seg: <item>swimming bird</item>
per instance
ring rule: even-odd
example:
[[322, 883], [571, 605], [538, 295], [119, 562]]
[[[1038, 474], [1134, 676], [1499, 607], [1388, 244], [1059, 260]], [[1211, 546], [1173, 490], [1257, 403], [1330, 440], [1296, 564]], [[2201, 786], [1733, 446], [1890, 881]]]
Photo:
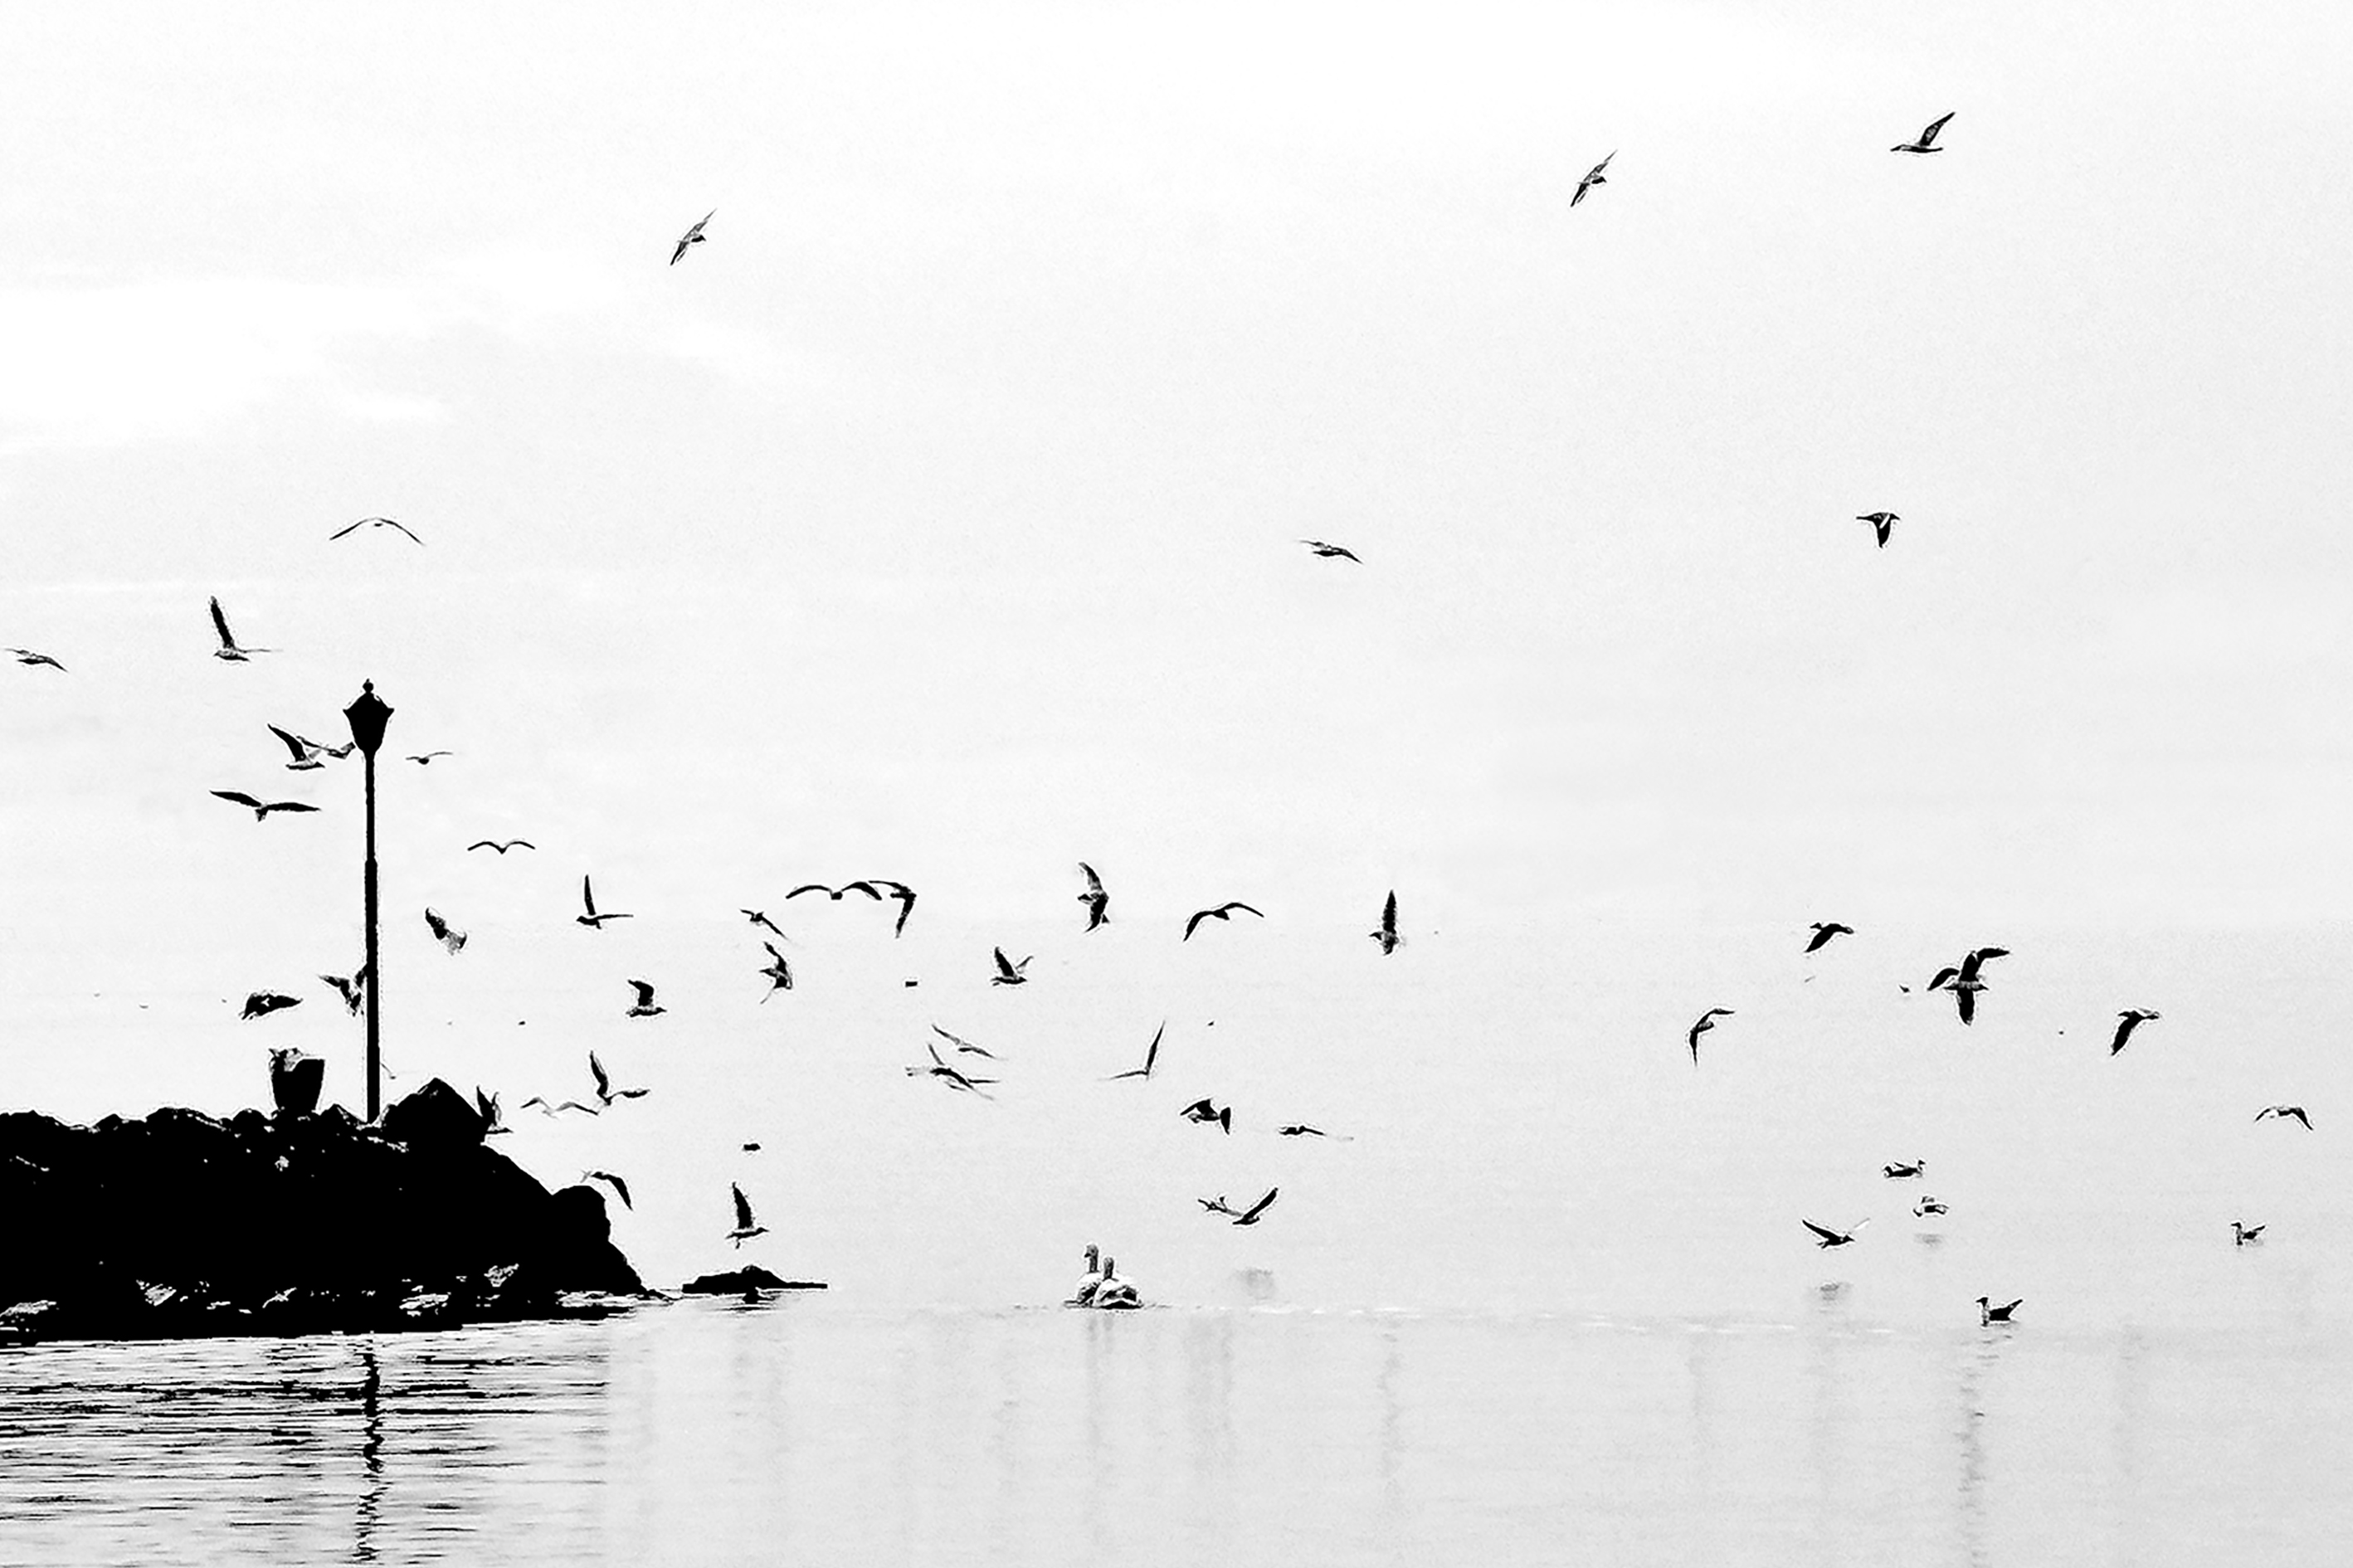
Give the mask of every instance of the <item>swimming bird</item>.
[[2133, 1033], [2142, 1023], [2158, 1019], [2161, 1015], [2152, 1010], [2130, 1009], [2118, 1013], [2119, 1023], [2112, 1040], [2111, 1056], [2121, 1052]]
[[1883, 1165], [1883, 1173], [1886, 1179], [1902, 1179], [1917, 1178], [1923, 1174], [1925, 1168], [1925, 1160], [1916, 1160], [1910, 1163], [1891, 1163]]
[[423, 916], [431, 934], [443, 944], [449, 954], [455, 956], [463, 949], [468, 940], [468, 933], [453, 927], [436, 910], [427, 906]]
[[2258, 1239], [2268, 1225], [2257, 1225], [2251, 1227], [2244, 1226], [2241, 1221], [2233, 1220], [2234, 1246], [2242, 1247]]
[[1362, 560], [1350, 550], [1341, 545], [1313, 539], [1302, 539], [1301, 542], [1308, 547], [1317, 558], [1345, 558], [1360, 564]]
[[364, 963], [351, 977], [345, 977], [322, 973], [319, 977], [332, 987], [344, 1001], [349, 1012], [353, 1015], [358, 1014], [364, 1000], [365, 984], [368, 974], [368, 966]]
[[422, 766], [429, 766], [430, 762], [438, 758], [454, 755], [453, 752], [445, 749], [429, 751], [424, 753], [406, 754], [405, 759]]
[[1713, 1007], [1700, 1016], [1689, 1032], [1688, 1039], [1694, 1067], [1697, 1063], [1700, 1037], [1715, 1026], [1715, 1020], [1720, 1016], [1735, 1016], [1734, 1010], [1721, 1007]]
[[29, 667], [46, 666], [56, 668], [62, 672], [67, 672], [66, 667], [54, 658], [47, 654], [21, 647], [11, 647], [5, 650], [21, 664]]
[[600, 1170], [591, 1170], [584, 1173], [580, 1179], [584, 1183], [591, 1181], [602, 1181], [609, 1184], [627, 1208], [633, 1209], [633, 1203], [626, 1182], [617, 1174]]
[[2259, 1121], [2267, 1118], [2277, 1118], [2284, 1121], [2292, 1118], [2305, 1125], [2307, 1131], [2312, 1131], [2312, 1124], [2306, 1110], [2302, 1106], [2280, 1104], [2268, 1107], [2258, 1112], [2255, 1121]]
[[636, 990], [636, 1000], [624, 1015], [632, 1017], [649, 1017], [665, 1013], [668, 1009], [654, 1003], [655, 988], [653, 984], [638, 979], [630, 979], [627, 983]]
[[1889, 150], [1893, 152], [1924, 154], [1937, 153], [1944, 150], [1934, 145], [1936, 136], [1945, 124], [1954, 117], [1954, 111], [1949, 111], [1927, 125], [1915, 141], [1897, 144]]
[[299, 802], [263, 802], [245, 793], [237, 791], [214, 790], [209, 792], [216, 796], [254, 809], [258, 822], [263, 820], [272, 812], [311, 813], [321, 809], [317, 806]]
[[952, 1043], [959, 1053], [975, 1055], [992, 1060], [998, 1060], [994, 1052], [960, 1037], [933, 1023], [931, 1027], [934, 1033]]
[[608, 1109], [617, 1099], [632, 1099], [645, 1097], [650, 1091], [643, 1087], [614, 1089], [609, 1077], [596, 1052], [592, 1049], [588, 1055], [588, 1062], [596, 1087], [595, 1093], [601, 1106]]
[[222, 647], [214, 651], [215, 658], [232, 662], [243, 662], [252, 655], [277, 651], [268, 648], [240, 647], [234, 638], [218, 598], [213, 595], [210, 600], [210, 614]]
[[1081, 861], [1080, 868], [1087, 880], [1087, 890], [1078, 895], [1076, 900], [1088, 907], [1089, 921], [1086, 930], [1091, 931], [1106, 922], [1109, 899], [1098, 875], [1089, 864]]
[[301, 1005], [301, 998], [281, 994], [264, 992], [254, 992], [246, 998], [240, 1016], [240, 1019], [248, 1020], [267, 1016], [270, 1013]]
[[993, 949], [997, 973], [991, 977], [990, 984], [994, 985], [1015, 985], [1026, 984], [1026, 975], [1022, 973], [1033, 955], [1027, 956], [1017, 963], [1009, 960], [1000, 946]]
[[510, 1133], [512, 1129], [504, 1125], [499, 1095], [492, 1093], [487, 1093], [478, 1085], [475, 1092], [476, 1107], [482, 1124], [482, 1133], [484, 1137]]
[[345, 758], [354, 748], [354, 742], [347, 742], [340, 747], [330, 747], [270, 724], [265, 726], [287, 746], [293, 759], [286, 765], [289, 771], [302, 771], [324, 768], [324, 757]]
[[1229, 921], [1233, 910], [1239, 910], [1263, 919], [1262, 911], [1239, 900], [1229, 900], [1217, 908], [1200, 910], [1193, 914], [1187, 922], [1182, 940], [1187, 940], [1200, 922], [1207, 919], [1214, 918], [1223, 921]]
[[899, 903], [900, 907], [893, 931], [894, 939], [902, 933], [918, 897], [907, 885], [886, 879], [872, 879], [851, 885], [875, 893], [878, 898], [886, 896], [877, 889], [888, 889], [887, 896]]
[[1388, 894], [1378, 925], [1366, 935], [1378, 943], [1385, 956], [1391, 954], [1403, 940], [1397, 931], [1397, 896], [1392, 889]]
[[1088, 1244], [1084, 1253], [1087, 1268], [1067, 1304], [1084, 1308], [1090, 1304], [1103, 1278], [1103, 1273], [1099, 1259], [1099, 1249], [1095, 1244]]
[[1999, 1307], [1991, 1305], [1989, 1298], [1982, 1296], [1976, 1300], [1980, 1307], [1981, 1318], [1981, 1327], [1996, 1323], [2010, 1323], [2016, 1309], [2022, 1304], [2022, 1299], [2014, 1300], [2007, 1304]]
[[784, 939], [785, 935], [763, 911], [739, 907], [739, 912], [744, 915], [751, 925], [765, 928], [780, 939]]
[[1141, 1306], [1140, 1298], [1133, 1283], [1116, 1276], [1114, 1260], [1107, 1256], [1103, 1258], [1103, 1274], [1089, 1304], [1098, 1310], [1133, 1310]]
[[1258, 1223], [1265, 1211], [1275, 1200], [1279, 1193], [1279, 1188], [1271, 1188], [1268, 1193], [1245, 1212], [1232, 1219], [1232, 1224], [1238, 1226], [1252, 1226]]
[[1913, 1213], [1917, 1216], [1943, 1215], [1948, 1213], [1948, 1205], [1933, 1196], [1923, 1194], [1915, 1205]]
[[510, 850], [517, 847], [536, 850], [536, 844], [518, 838], [501, 842], [486, 839], [478, 841], [467, 847], [468, 852], [482, 848], [491, 848], [502, 857]]
[[1573, 194], [1569, 204], [1572, 208], [1584, 199], [1591, 188], [1607, 182], [1604, 173], [1615, 155], [1614, 151], [1594, 166], [1579, 182]]
[[793, 984], [793, 977], [786, 959], [774, 944], [764, 941], [764, 946], [772, 957], [771, 964], [758, 972], [772, 980], [770, 991], [762, 996], [763, 1005], [777, 992], [790, 990]]
[[1812, 953], [1821, 949], [1837, 935], [1854, 935], [1852, 928], [1838, 922], [1811, 922], [1811, 929], [1814, 934], [1805, 949], [1805, 953]]
[[751, 1205], [738, 1184], [730, 1183], [736, 1220], [735, 1227], [728, 1233], [728, 1237], [739, 1249], [743, 1242], [767, 1232], [767, 1227], [755, 1224]]
[[341, 540], [364, 526], [376, 528], [392, 527], [422, 547], [424, 542], [405, 525], [388, 517], [373, 516], [362, 519], [331, 534], [330, 542]]
[[1892, 535], [1893, 523], [1900, 520], [1899, 514], [1883, 510], [1868, 514], [1858, 514], [1856, 520], [1867, 521], [1874, 528], [1878, 548], [1884, 549]]
[[617, 919], [635, 918], [631, 914], [617, 912], [600, 914], [595, 905], [590, 876], [584, 874], [583, 884], [584, 914], [575, 917], [575, 922], [599, 931], [605, 921]]
[[1145, 1063], [1142, 1068], [1124, 1071], [1112, 1076], [1107, 1081], [1115, 1081], [1131, 1078], [1150, 1079], [1156, 1061], [1156, 1057], [1166, 1027], [1165, 1019], [1157, 1028], [1148, 1047]]
[[1205, 1097], [1180, 1110], [1179, 1114], [1186, 1120], [1198, 1123], [1217, 1123], [1229, 1136], [1230, 1131], [1231, 1106], [1220, 1109], [1214, 1106], [1210, 1098]]
[[1809, 1219], [1800, 1220], [1804, 1226], [1818, 1237], [1818, 1247], [1826, 1249], [1852, 1243], [1858, 1231], [1870, 1222], [1867, 1218], [1857, 1222], [1843, 1232], [1825, 1227]]
[[715, 214], [714, 208], [702, 219], [698, 221], [678, 240], [670, 265], [675, 266], [691, 246], [705, 243], [707, 237], [703, 232], [704, 226]]

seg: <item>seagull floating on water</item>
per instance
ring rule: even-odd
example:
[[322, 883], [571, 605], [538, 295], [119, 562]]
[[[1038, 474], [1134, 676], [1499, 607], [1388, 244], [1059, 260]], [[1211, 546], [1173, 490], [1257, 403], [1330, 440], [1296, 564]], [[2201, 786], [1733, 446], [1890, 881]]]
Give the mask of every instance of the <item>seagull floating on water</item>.
[[410, 538], [415, 542], [422, 546], [424, 542], [405, 525], [388, 517], [374, 516], [362, 519], [329, 535], [330, 542], [341, 540], [364, 526], [374, 528], [389, 527]]
[[1187, 922], [1182, 940], [1188, 940], [1195, 930], [1204, 920], [1214, 918], [1222, 921], [1230, 921], [1232, 911], [1238, 910], [1263, 919], [1262, 911], [1240, 900], [1229, 900], [1221, 906], [1195, 912]]
[[2154, 1010], [2130, 1009], [2118, 1013], [2119, 1023], [2112, 1040], [2111, 1056], [2121, 1051], [2135, 1030], [2143, 1023], [2158, 1019], [2161, 1016]]
[[1694, 1066], [1697, 1065], [1700, 1037], [1715, 1026], [1715, 1021], [1717, 1017], [1735, 1016], [1735, 1010], [1722, 1007], [1713, 1007], [1700, 1016], [1691, 1028], [1688, 1037], [1690, 1048]]
[[1913, 1213], [1917, 1216], [1943, 1215], [1948, 1213], [1948, 1205], [1933, 1196], [1923, 1194], [1915, 1205]]
[[301, 998], [281, 994], [264, 992], [254, 992], [246, 998], [240, 1016], [241, 1019], [248, 1020], [267, 1016], [273, 1012], [301, 1005]]
[[11, 647], [5, 650], [20, 664], [29, 667], [47, 666], [66, 673], [66, 667], [50, 655], [21, 647]]
[[1905, 1179], [1921, 1177], [1925, 1169], [1925, 1160], [1916, 1160], [1910, 1163], [1889, 1163], [1883, 1167], [1883, 1175], [1888, 1179]]
[[600, 930], [604, 922], [610, 920], [634, 918], [631, 914], [619, 912], [600, 914], [595, 905], [590, 876], [584, 874], [582, 893], [586, 913], [575, 917], [575, 923]]
[[277, 651], [268, 648], [240, 647], [234, 638], [218, 598], [213, 595], [210, 600], [210, 614], [221, 645], [214, 653], [215, 658], [232, 662], [243, 662], [252, 655]]
[[450, 955], [454, 956], [461, 951], [469, 939], [468, 933], [453, 927], [436, 910], [427, 906], [424, 913], [425, 921], [435, 939], [440, 942]]
[[1954, 116], [1954, 111], [1949, 111], [1927, 125], [1915, 141], [1897, 144], [1891, 148], [1892, 152], [1923, 154], [1937, 153], [1944, 150], [1933, 144], [1939, 132]]
[[2248, 1227], [2235, 1219], [2232, 1224], [2234, 1236], [2234, 1245], [2242, 1247], [2257, 1240], [2268, 1226], [2262, 1224]]
[[1809, 1219], [1800, 1220], [1804, 1226], [1818, 1237], [1817, 1247], [1825, 1249], [1851, 1244], [1855, 1240], [1855, 1233], [1870, 1222], [1867, 1218], [1857, 1222], [1843, 1232], [1821, 1226]]
[[1584, 199], [1591, 188], [1607, 182], [1604, 173], [1615, 155], [1614, 151], [1598, 163], [1580, 180], [1572, 195], [1570, 205], [1572, 208]]
[[258, 822], [263, 820], [272, 812], [311, 813], [321, 809], [317, 806], [299, 802], [263, 802], [249, 795], [237, 791], [214, 790], [210, 792], [215, 796], [254, 809]]
[[1397, 895], [1392, 889], [1388, 894], [1378, 925], [1366, 935], [1378, 943], [1385, 956], [1391, 954], [1403, 941], [1397, 931]]
[[2291, 1118], [2304, 1124], [2308, 1131], [2312, 1130], [2312, 1124], [2305, 1108], [2299, 1105], [2278, 1104], [2267, 1107], [2259, 1111], [2254, 1120], [2258, 1122], [2267, 1118], [2277, 1118], [2284, 1121]]
[[1103, 1274], [1089, 1304], [1096, 1310], [1133, 1310], [1141, 1307], [1140, 1297], [1134, 1284], [1116, 1276], [1114, 1261], [1108, 1255], [1103, 1258]]
[[1300, 542], [1308, 547], [1314, 554], [1320, 558], [1345, 558], [1361, 565], [1361, 559], [1346, 547], [1326, 542], [1311, 539], [1303, 539]]
[[664, 1014], [668, 1010], [654, 1002], [655, 987], [652, 984], [637, 979], [631, 979], [627, 982], [636, 991], [636, 1000], [624, 1016], [631, 1017], [648, 1017]]
[[1089, 1244], [1083, 1251], [1087, 1268], [1068, 1301], [1068, 1305], [1081, 1307], [1089, 1306], [1103, 1278], [1103, 1273], [1099, 1259], [1099, 1249], [1095, 1244]]
[[740, 1185], [730, 1183], [736, 1221], [734, 1228], [728, 1233], [728, 1237], [739, 1249], [743, 1242], [767, 1232], [767, 1227], [755, 1224], [752, 1208]]
[[715, 214], [714, 208], [704, 218], [696, 222], [677, 242], [670, 265], [674, 266], [681, 259], [691, 247], [706, 242], [707, 237], [703, 232], [704, 227]]
[[1087, 881], [1087, 890], [1076, 896], [1077, 900], [1087, 906], [1089, 917], [1087, 931], [1092, 931], [1106, 922], [1109, 898], [1098, 875], [1089, 864], [1082, 862], [1078, 864]]
[[1899, 514], [1883, 510], [1868, 514], [1858, 514], [1856, 520], [1869, 522], [1874, 529], [1878, 547], [1883, 549], [1890, 541], [1894, 523], [1901, 519]]
[[480, 840], [468, 846], [468, 852], [483, 848], [492, 849], [501, 857], [513, 848], [522, 848], [536, 850], [536, 845], [533, 842], [517, 838], [505, 841]]
[[1976, 1300], [1981, 1310], [1981, 1326], [1989, 1326], [1995, 1323], [2010, 1323], [2016, 1309], [2022, 1304], [2022, 1299], [2014, 1300], [2003, 1306], [1991, 1306], [1989, 1298], [1981, 1296]]

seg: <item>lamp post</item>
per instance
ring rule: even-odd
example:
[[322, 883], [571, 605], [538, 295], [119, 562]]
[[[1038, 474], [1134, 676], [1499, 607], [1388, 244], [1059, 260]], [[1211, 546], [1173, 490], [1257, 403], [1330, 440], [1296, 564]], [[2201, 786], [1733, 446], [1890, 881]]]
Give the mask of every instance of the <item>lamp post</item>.
[[364, 871], [364, 909], [366, 976], [365, 986], [366, 1014], [365, 1041], [366, 1121], [373, 1125], [380, 1116], [380, 998], [381, 978], [378, 931], [378, 888], [375, 847], [375, 758], [393, 710], [374, 694], [372, 680], [364, 682], [363, 694], [344, 710], [353, 740], [364, 758], [365, 840]]

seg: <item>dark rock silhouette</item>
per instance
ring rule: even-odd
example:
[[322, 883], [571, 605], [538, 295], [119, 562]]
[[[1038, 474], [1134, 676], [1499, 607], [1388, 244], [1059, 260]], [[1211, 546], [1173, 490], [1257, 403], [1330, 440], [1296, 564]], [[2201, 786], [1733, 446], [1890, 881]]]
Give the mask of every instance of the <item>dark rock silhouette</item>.
[[760, 1289], [797, 1290], [828, 1289], [824, 1282], [787, 1280], [755, 1264], [733, 1270], [700, 1276], [680, 1287], [684, 1294], [739, 1295]]
[[392, 1330], [598, 1310], [588, 1296], [640, 1295], [643, 1282], [611, 1241], [602, 1194], [581, 1185], [553, 1192], [483, 1142], [479, 1112], [438, 1079], [386, 1110], [381, 1129], [366, 1128], [340, 1105], [315, 1115], [241, 1111], [226, 1122], [187, 1109], [163, 1109], [134, 1121], [112, 1115], [85, 1129], [30, 1111], [0, 1113], [0, 1212], [11, 1232], [0, 1253], [0, 1342], [23, 1337], [128, 1337]]

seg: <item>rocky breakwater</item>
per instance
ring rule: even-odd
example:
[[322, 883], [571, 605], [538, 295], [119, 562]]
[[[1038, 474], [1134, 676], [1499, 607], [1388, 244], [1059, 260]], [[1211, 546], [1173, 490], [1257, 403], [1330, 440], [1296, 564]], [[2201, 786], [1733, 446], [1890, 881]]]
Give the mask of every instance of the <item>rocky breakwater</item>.
[[77, 1127], [35, 1112], [0, 1112], [0, 1340], [385, 1331], [593, 1313], [644, 1290], [638, 1276], [612, 1242], [602, 1194], [581, 1185], [552, 1192], [485, 1142], [481, 1115], [438, 1079], [388, 1109], [378, 1127], [365, 1127], [340, 1105], [316, 1114], [245, 1110], [225, 1121], [181, 1108]]

